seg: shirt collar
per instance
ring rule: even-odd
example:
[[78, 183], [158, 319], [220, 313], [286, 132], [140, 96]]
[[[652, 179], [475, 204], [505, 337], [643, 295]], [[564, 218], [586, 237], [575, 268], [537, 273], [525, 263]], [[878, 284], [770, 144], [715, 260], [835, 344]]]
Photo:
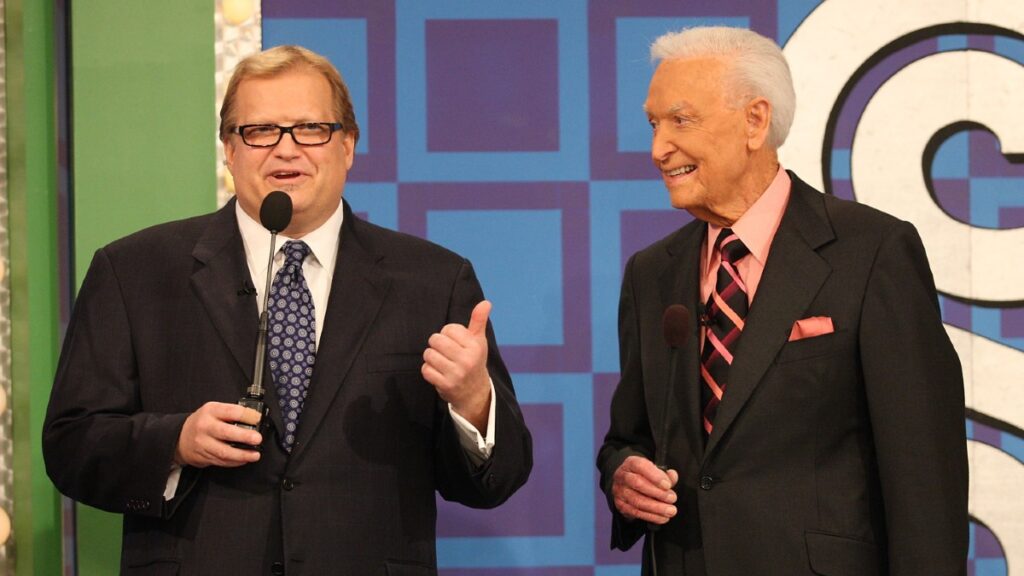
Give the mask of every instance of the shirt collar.
[[[781, 167], [766, 190], [758, 199], [730, 228], [750, 251], [751, 255], [764, 267], [771, 244], [782, 218], [790, 195], [791, 179], [786, 171]], [[716, 239], [723, 228], [709, 223], [706, 250], [706, 262], [711, 262]]]
[[[310, 248], [312, 255], [328, 274], [333, 274], [339, 246], [341, 228], [344, 216], [344, 202], [340, 201], [338, 206], [330, 218], [319, 227], [301, 238]], [[236, 201], [235, 213], [245, 249], [247, 260], [255, 278], [263, 278], [266, 273], [267, 255], [270, 249], [271, 236], [263, 226], [248, 215]], [[279, 233], [275, 245], [275, 259], [285, 242], [295, 239]]]

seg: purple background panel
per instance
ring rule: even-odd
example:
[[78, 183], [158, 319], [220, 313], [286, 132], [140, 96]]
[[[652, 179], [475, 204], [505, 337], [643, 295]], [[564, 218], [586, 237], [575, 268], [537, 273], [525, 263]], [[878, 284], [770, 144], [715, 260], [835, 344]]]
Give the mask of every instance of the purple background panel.
[[941, 314], [943, 321], [964, 330], [971, 331], [972, 327], [972, 319], [971, 306], [954, 299], [946, 297], [940, 297], [942, 307]]
[[366, 112], [369, 126], [360, 128], [372, 132], [372, 138], [368, 138], [369, 152], [365, 154], [357, 154], [353, 168], [348, 177], [352, 182], [394, 182], [397, 177], [397, 159], [395, 151], [397, 147], [395, 122], [396, 114], [395, 7], [393, 1], [367, 2], [346, 2], [335, 0], [305, 0], [298, 2], [287, 0], [261, 0], [262, 18], [349, 18], [366, 20], [369, 85], [367, 89], [369, 108]]
[[752, 0], [698, 0], [686, 2], [675, 0], [645, 0], [629, 2], [618, 0], [592, 0], [589, 5], [589, 55], [591, 162], [591, 178], [595, 180], [644, 180], [652, 178], [649, 152], [619, 152], [617, 130], [617, 86], [615, 30], [616, 19], [622, 17], [684, 17], [688, 18], [733, 16], [749, 18], [753, 29], [771, 38], [777, 35], [777, 3]]
[[589, 205], [588, 184], [579, 182], [538, 183], [510, 183], [419, 183], [399, 184], [399, 229], [403, 232], [426, 238], [427, 212], [433, 210], [501, 210], [556, 209], [562, 211], [563, 297], [563, 324], [565, 331], [563, 345], [502, 345], [502, 354], [511, 372], [589, 372], [591, 364]]
[[528, 404], [522, 406], [524, 417], [534, 439], [534, 470], [545, 472], [531, 474], [529, 481], [502, 506], [500, 512], [473, 509], [444, 501], [438, 497], [438, 537], [547, 536], [561, 536], [564, 532], [564, 486], [563, 475], [551, 472], [562, 470], [564, 465], [563, 427], [565, 423], [561, 404]]
[[1024, 178], [1024, 162], [1020, 156], [1012, 160], [1002, 153], [1000, 142], [994, 134], [987, 130], [971, 130], [969, 134], [969, 149], [970, 171], [971, 176], [990, 177], [1011, 177]]
[[1024, 337], [1024, 308], [1008, 308], [1001, 311], [1001, 328], [1002, 336], [1008, 338], [1017, 338]]
[[[624, 552], [610, 548], [612, 517], [605, 494], [598, 488], [595, 492], [595, 562], [600, 565], [640, 564], [642, 546], [638, 544], [628, 551]], [[603, 444], [604, 436], [610, 426], [610, 408], [612, 396], [619, 381], [619, 373], [600, 373], [593, 376], [594, 428], [594, 445], [597, 449]], [[600, 486], [600, 473], [595, 469], [594, 476], [595, 486]]]
[[624, 270], [626, 262], [636, 252], [675, 231], [693, 220], [693, 216], [683, 210], [625, 210], [620, 213], [621, 259], [621, 266], [620, 270]]
[[558, 28], [556, 20], [535, 19], [531, 20], [428, 20], [426, 24], [427, 118], [427, 149], [432, 152], [490, 151], [555, 151], [559, 150], [558, 69]]
[[975, 558], [999, 558], [1003, 557], [1004, 553], [1002, 546], [994, 534], [988, 529], [983, 526], [978, 525], [976, 528], [975, 553]]
[[935, 200], [945, 213], [960, 222], [970, 224], [971, 220], [970, 191], [970, 182], [965, 179], [934, 179], [932, 189]]
[[999, 227], [1003, 229], [1024, 227], [1024, 207], [1017, 207], [1003, 207], [999, 209]]

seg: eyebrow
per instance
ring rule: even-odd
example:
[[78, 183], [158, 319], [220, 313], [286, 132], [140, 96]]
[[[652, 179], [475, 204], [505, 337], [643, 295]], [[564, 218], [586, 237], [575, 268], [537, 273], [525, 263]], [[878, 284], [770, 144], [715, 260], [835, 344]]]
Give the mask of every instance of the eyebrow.
[[[684, 101], [680, 101], [670, 106], [667, 111], [667, 115], [673, 115], [678, 113], [691, 106]], [[642, 106], [644, 111], [648, 116], [653, 115], [646, 103]]]

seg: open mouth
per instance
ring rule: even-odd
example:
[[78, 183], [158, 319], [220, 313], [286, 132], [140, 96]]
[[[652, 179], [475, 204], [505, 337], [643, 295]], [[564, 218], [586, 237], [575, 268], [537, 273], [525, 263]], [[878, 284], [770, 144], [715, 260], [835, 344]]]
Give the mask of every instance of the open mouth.
[[665, 172], [666, 176], [670, 177], [674, 177], [688, 174], [697, 169], [696, 165], [687, 165]]
[[278, 180], [291, 180], [299, 177], [302, 175], [300, 172], [292, 171], [278, 171], [272, 173], [270, 176]]

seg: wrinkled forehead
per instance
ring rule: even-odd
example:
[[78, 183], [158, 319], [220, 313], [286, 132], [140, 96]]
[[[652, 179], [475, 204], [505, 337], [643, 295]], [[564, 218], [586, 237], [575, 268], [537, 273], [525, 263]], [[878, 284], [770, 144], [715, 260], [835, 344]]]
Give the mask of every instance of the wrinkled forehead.
[[700, 57], [692, 58], [664, 60], [659, 64], [652, 77], [644, 107], [645, 112], [649, 115], [659, 116], [690, 112], [696, 109], [721, 103], [726, 91], [726, 75], [729, 68], [726, 61], [719, 57]]

